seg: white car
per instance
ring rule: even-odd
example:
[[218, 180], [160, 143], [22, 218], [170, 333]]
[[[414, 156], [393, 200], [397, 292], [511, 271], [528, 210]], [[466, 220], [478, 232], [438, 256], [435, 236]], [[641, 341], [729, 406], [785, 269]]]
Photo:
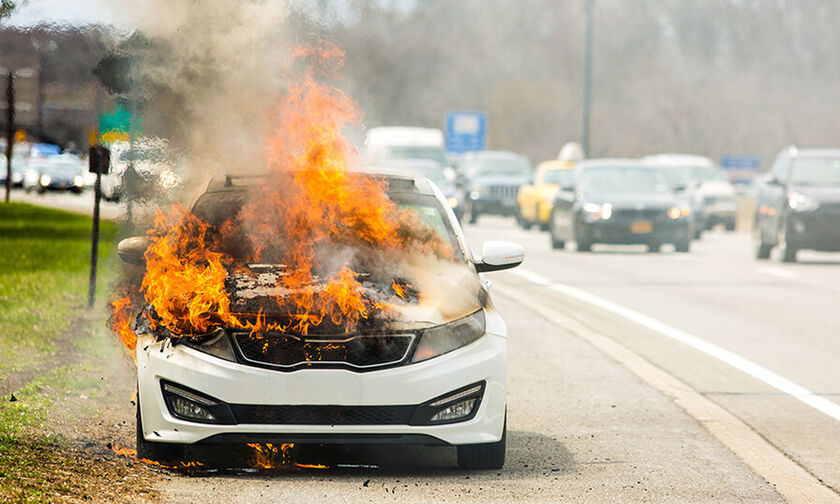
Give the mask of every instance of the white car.
[[[439, 233], [451, 242], [459, 253], [458, 266], [466, 271], [475, 290], [475, 304], [465, 313], [441, 323], [407, 323], [376, 333], [358, 332], [325, 336], [276, 333], [255, 343], [246, 332], [221, 327], [200, 339], [165, 338], [150, 331], [138, 331], [137, 352], [138, 411], [137, 420], [138, 456], [160, 460], [178, 460], [187, 445], [228, 443], [401, 444], [456, 445], [461, 469], [498, 469], [504, 464], [506, 437], [506, 380], [507, 334], [505, 323], [489, 298], [489, 285], [479, 274], [514, 267], [523, 262], [524, 250], [516, 244], [496, 241], [484, 243], [482, 258], [475, 258], [467, 247], [463, 233], [442, 192], [426, 179], [389, 177], [389, 197], [400, 206], [411, 208], [436, 222]], [[244, 201], [247, 190], [229, 182], [214, 184], [197, 201], [192, 212], [202, 217], [219, 202]], [[139, 237], [120, 242], [120, 255], [128, 262], [137, 262], [145, 246]], [[318, 361], [301, 349], [306, 346], [319, 348]], [[264, 271], [271, 265], [249, 265]]]

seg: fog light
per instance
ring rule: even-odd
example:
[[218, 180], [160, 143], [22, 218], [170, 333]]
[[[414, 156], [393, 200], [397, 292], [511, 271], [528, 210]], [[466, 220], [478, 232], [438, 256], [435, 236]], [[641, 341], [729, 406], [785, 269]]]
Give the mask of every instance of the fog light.
[[168, 383], [163, 382], [162, 386], [164, 398], [168, 409], [171, 414], [179, 419], [205, 423], [233, 424], [235, 421], [226, 404], [214, 400], [187, 389]]
[[39, 180], [39, 181], [42, 186], [46, 186], [50, 185], [51, 181], [52, 181], [51, 176], [47, 174], [42, 174]]
[[470, 415], [472, 412], [477, 400], [475, 397], [467, 400], [460, 401], [450, 405], [441, 410], [433, 416], [430, 420], [432, 423], [449, 421], [459, 419]]

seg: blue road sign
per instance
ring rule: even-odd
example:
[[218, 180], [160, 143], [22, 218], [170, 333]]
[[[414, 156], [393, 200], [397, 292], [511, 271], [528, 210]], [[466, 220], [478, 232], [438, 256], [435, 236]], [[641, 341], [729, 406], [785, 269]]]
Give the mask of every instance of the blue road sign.
[[462, 111], [455, 111], [447, 114], [446, 119], [446, 129], [445, 134], [447, 151], [453, 153], [461, 153], [484, 150], [486, 145], [486, 139], [487, 123], [486, 114], [482, 112]]
[[738, 184], [745, 184], [750, 182], [760, 171], [760, 160], [757, 156], [747, 155], [724, 155], [721, 159], [721, 166], [727, 174], [729, 181]]

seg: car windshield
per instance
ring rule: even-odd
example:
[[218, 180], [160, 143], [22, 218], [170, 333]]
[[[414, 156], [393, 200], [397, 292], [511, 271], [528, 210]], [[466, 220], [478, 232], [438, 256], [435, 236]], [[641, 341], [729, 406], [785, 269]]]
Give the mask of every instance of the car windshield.
[[451, 185], [450, 181], [446, 178], [445, 170], [441, 165], [435, 165], [431, 166], [427, 165], [422, 166], [418, 165], [412, 171], [415, 176], [425, 177], [435, 183], [438, 187], [443, 188]]
[[569, 169], [558, 169], [556, 170], [550, 170], [546, 172], [544, 179], [544, 183], [549, 184], [556, 184], [562, 186], [568, 185], [572, 182], [573, 178], [573, 171]]
[[[464, 259], [463, 251], [460, 246], [456, 234], [438, 201], [434, 196], [411, 193], [389, 193], [389, 197], [396, 203], [399, 208], [412, 211], [427, 228], [435, 233], [441, 241], [450, 244], [458, 259]], [[217, 227], [239, 213], [248, 197], [248, 191], [244, 190], [238, 190], [222, 191], [206, 193], [199, 197], [193, 207], [192, 213], [198, 217]]]
[[467, 172], [469, 177], [484, 176], [498, 176], [521, 177], [526, 177], [531, 173], [531, 168], [529, 164], [525, 159], [516, 157], [504, 158], [486, 158], [477, 160], [469, 165]]
[[836, 186], [840, 185], [840, 158], [836, 157], [818, 157], [813, 158], [801, 158], [795, 159], [792, 166], [791, 179], [791, 184], [796, 185], [821, 186]]
[[58, 161], [56, 162], [50, 162], [44, 165], [43, 171], [52, 175], [69, 177], [79, 174], [81, 171], [81, 164], [70, 161]]
[[426, 159], [434, 161], [443, 166], [447, 164], [445, 153], [441, 148], [425, 146], [393, 146], [388, 149], [389, 157], [393, 159]]
[[647, 167], [629, 166], [603, 166], [584, 169], [581, 175], [580, 189], [583, 193], [608, 194], [615, 194], [666, 193], [672, 191], [674, 187], [674, 178], [670, 177], [662, 170]]

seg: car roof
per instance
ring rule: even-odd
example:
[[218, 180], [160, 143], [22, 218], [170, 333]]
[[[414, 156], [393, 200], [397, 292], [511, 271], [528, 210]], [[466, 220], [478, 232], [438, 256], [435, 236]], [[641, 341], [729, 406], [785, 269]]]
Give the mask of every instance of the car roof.
[[642, 158], [643, 161], [656, 164], [667, 165], [690, 164], [702, 166], [714, 166], [715, 164], [709, 157], [693, 154], [671, 153], [663, 153], [659, 154], [646, 156]]
[[793, 157], [840, 157], [840, 148], [802, 148], [792, 147], [787, 149], [787, 154]]
[[[427, 178], [400, 174], [388, 173], [373, 169], [367, 172], [352, 171], [347, 173], [356, 176], [378, 178], [385, 178], [388, 183], [388, 192], [414, 193], [422, 195], [435, 196], [434, 186]], [[267, 180], [266, 175], [233, 175], [229, 174], [222, 177], [212, 177], [204, 193], [216, 192], [239, 191], [259, 185]]]
[[597, 159], [589, 159], [581, 161], [576, 164], [576, 168], [583, 169], [593, 167], [600, 167], [619, 166], [624, 167], [655, 168], [661, 168], [661, 167], [643, 160], [630, 158], [599, 158]]

